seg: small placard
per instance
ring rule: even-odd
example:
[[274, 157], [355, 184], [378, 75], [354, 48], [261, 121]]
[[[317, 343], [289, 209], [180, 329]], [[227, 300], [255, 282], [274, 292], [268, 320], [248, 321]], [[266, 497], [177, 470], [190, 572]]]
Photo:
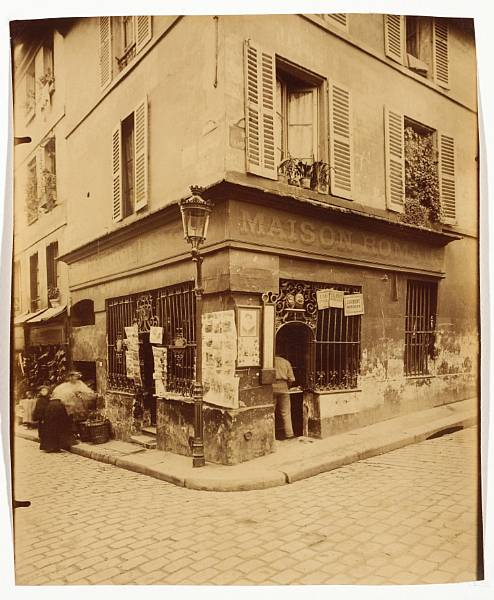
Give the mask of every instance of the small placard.
[[355, 294], [344, 295], [344, 316], [351, 316], [360, 315], [364, 314], [364, 302], [362, 293], [353, 293]]
[[163, 334], [163, 327], [155, 326], [151, 326], [150, 329], [150, 336], [149, 340], [151, 344], [162, 344]]
[[340, 309], [344, 307], [344, 292], [340, 290], [333, 289], [325, 289], [317, 290], [316, 293], [318, 309], [321, 310], [329, 308], [340, 308]]

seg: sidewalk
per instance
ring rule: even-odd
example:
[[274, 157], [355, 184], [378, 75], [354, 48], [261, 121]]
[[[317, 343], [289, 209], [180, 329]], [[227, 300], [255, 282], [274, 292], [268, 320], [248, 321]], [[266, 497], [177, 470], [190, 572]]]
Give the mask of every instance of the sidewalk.
[[[478, 406], [477, 397], [467, 400], [401, 416], [363, 428], [321, 440], [310, 438], [297, 438], [276, 443], [276, 452], [235, 466], [227, 466], [208, 463], [202, 468], [193, 468], [191, 458], [153, 449], [145, 449], [135, 444], [114, 440], [104, 444], [94, 445], [82, 442], [72, 447], [70, 451], [76, 454], [160, 479], [190, 489], [214, 491], [239, 491], [270, 488], [290, 483], [364, 459], [391, 451], [407, 445], [422, 441], [434, 434], [453, 427], [470, 427], [478, 422]], [[17, 436], [37, 442], [37, 432], [18, 426], [15, 432]]]

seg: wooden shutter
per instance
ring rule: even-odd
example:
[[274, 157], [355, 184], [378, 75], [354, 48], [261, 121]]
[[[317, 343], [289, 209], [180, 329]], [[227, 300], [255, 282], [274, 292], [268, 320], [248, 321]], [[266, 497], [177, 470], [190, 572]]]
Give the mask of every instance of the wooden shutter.
[[331, 194], [348, 199], [352, 198], [353, 164], [352, 147], [351, 99], [349, 90], [340, 84], [332, 83], [330, 87], [330, 168]]
[[99, 17], [100, 49], [100, 84], [101, 88], [106, 87], [110, 82], [112, 78], [112, 50], [111, 27], [111, 17]]
[[134, 23], [135, 34], [136, 44], [136, 53], [140, 52], [143, 47], [147, 44], [151, 38], [152, 34], [152, 16], [136, 16]]
[[456, 200], [455, 177], [455, 146], [453, 138], [443, 134], [439, 134], [439, 173], [440, 195], [442, 218], [443, 222], [449, 224], [456, 224]]
[[404, 136], [404, 120], [403, 115], [391, 110], [385, 107], [385, 148], [386, 170], [386, 192], [387, 208], [394, 211], [400, 212], [404, 212], [405, 182]]
[[348, 15], [345, 13], [332, 13], [330, 14], [326, 14], [325, 17], [328, 21], [335, 25], [344, 30], [348, 30]]
[[277, 122], [275, 118], [276, 74], [275, 55], [251, 44], [248, 40], [245, 44], [244, 62], [245, 66], [245, 95], [246, 117], [246, 171], [272, 179], [277, 179], [277, 167], [275, 157], [275, 146]]
[[449, 88], [449, 61], [448, 38], [448, 26], [445, 20], [434, 18], [433, 21], [433, 73], [434, 81], [439, 85], [445, 88]]
[[405, 16], [397, 15], [384, 14], [385, 52], [386, 56], [402, 64], [404, 63], [404, 49], [405, 27]]
[[147, 98], [144, 98], [137, 106], [134, 111], [134, 120], [135, 130], [134, 134], [135, 152], [134, 168], [135, 196], [135, 210], [138, 211], [147, 205], [148, 199], [148, 107]]
[[122, 218], [122, 155], [121, 124], [119, 123], [112, 135], [112, 188], [113, 210], [113, 221], [120, 221]]

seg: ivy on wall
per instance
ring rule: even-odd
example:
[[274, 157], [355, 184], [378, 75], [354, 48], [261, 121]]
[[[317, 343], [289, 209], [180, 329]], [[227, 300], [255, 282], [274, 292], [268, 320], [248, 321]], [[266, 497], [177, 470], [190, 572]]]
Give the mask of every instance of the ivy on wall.
[[432, 135], [424, 135], [415, 131], [412, 127], [408, 126], [404, 131], [405, 153], [405, 212], [403, 216], [403, 222], [421, 226], [427, 226], [440, 221], [441, 212], [440, 208], [439, 185], [436, 156]]

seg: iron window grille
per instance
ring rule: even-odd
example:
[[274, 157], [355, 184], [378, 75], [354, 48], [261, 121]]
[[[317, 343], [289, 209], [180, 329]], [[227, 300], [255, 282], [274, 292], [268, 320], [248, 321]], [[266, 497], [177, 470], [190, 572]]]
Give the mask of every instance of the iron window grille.
[[[144, 364], [144, 361], [152, 361], [152, 351], [143, 347], [150, 342], [146, 336], [149, 331], [149, 323], [164, 327], [162, 345], [167, 348], [167, 368], [166, 391], [191, 397], [195, 374], [195, 352], [196, 348], [195, 315], [195, 298], [193, 281], [147, 292], [106, 300], [107, 321], [108, 379], [109, 388], [113, 390], [130, 391], [134, 389], [134, 381], [127, 377], [125, 353], [119, 347], [125, 336], [125, 328], [137, 323], [139, 332], [139, 353], [141, 364], [141, 371], [152, 369], [152, 364]], [[144, 322], [138, 316], [138, 302], [145, 296], [149, 306], [149, 319]], [[175, 351], [174, 340], [178, 334], [186, 338], [186, 345], [182, 352]], [[144, 376], [143, 383], [151, 388], [150, 392], [154, 393], [154, 383]]]
[[[360, 343], [361, 315], [345, 316], [343, 308], [328, 308], [318, 311], [317, 324], [314, 341], [315, 355], [315, 389], [319, 391], [343, 389], [355, 389], [358, 384], [358, 376], [360, 368]], [[361, 291], [361, 287], [329, 284], [318, 284], [316, 289], [330, 288], [342, 291], [346, 294], [357, 293]]]
[[405, 376], [429, 375], [429, 361], [434, 355], [437, 301], [437, 283], [412, 280], [408, 280], [407, 285], [405, 328], [405, 347], [404, 364]]

